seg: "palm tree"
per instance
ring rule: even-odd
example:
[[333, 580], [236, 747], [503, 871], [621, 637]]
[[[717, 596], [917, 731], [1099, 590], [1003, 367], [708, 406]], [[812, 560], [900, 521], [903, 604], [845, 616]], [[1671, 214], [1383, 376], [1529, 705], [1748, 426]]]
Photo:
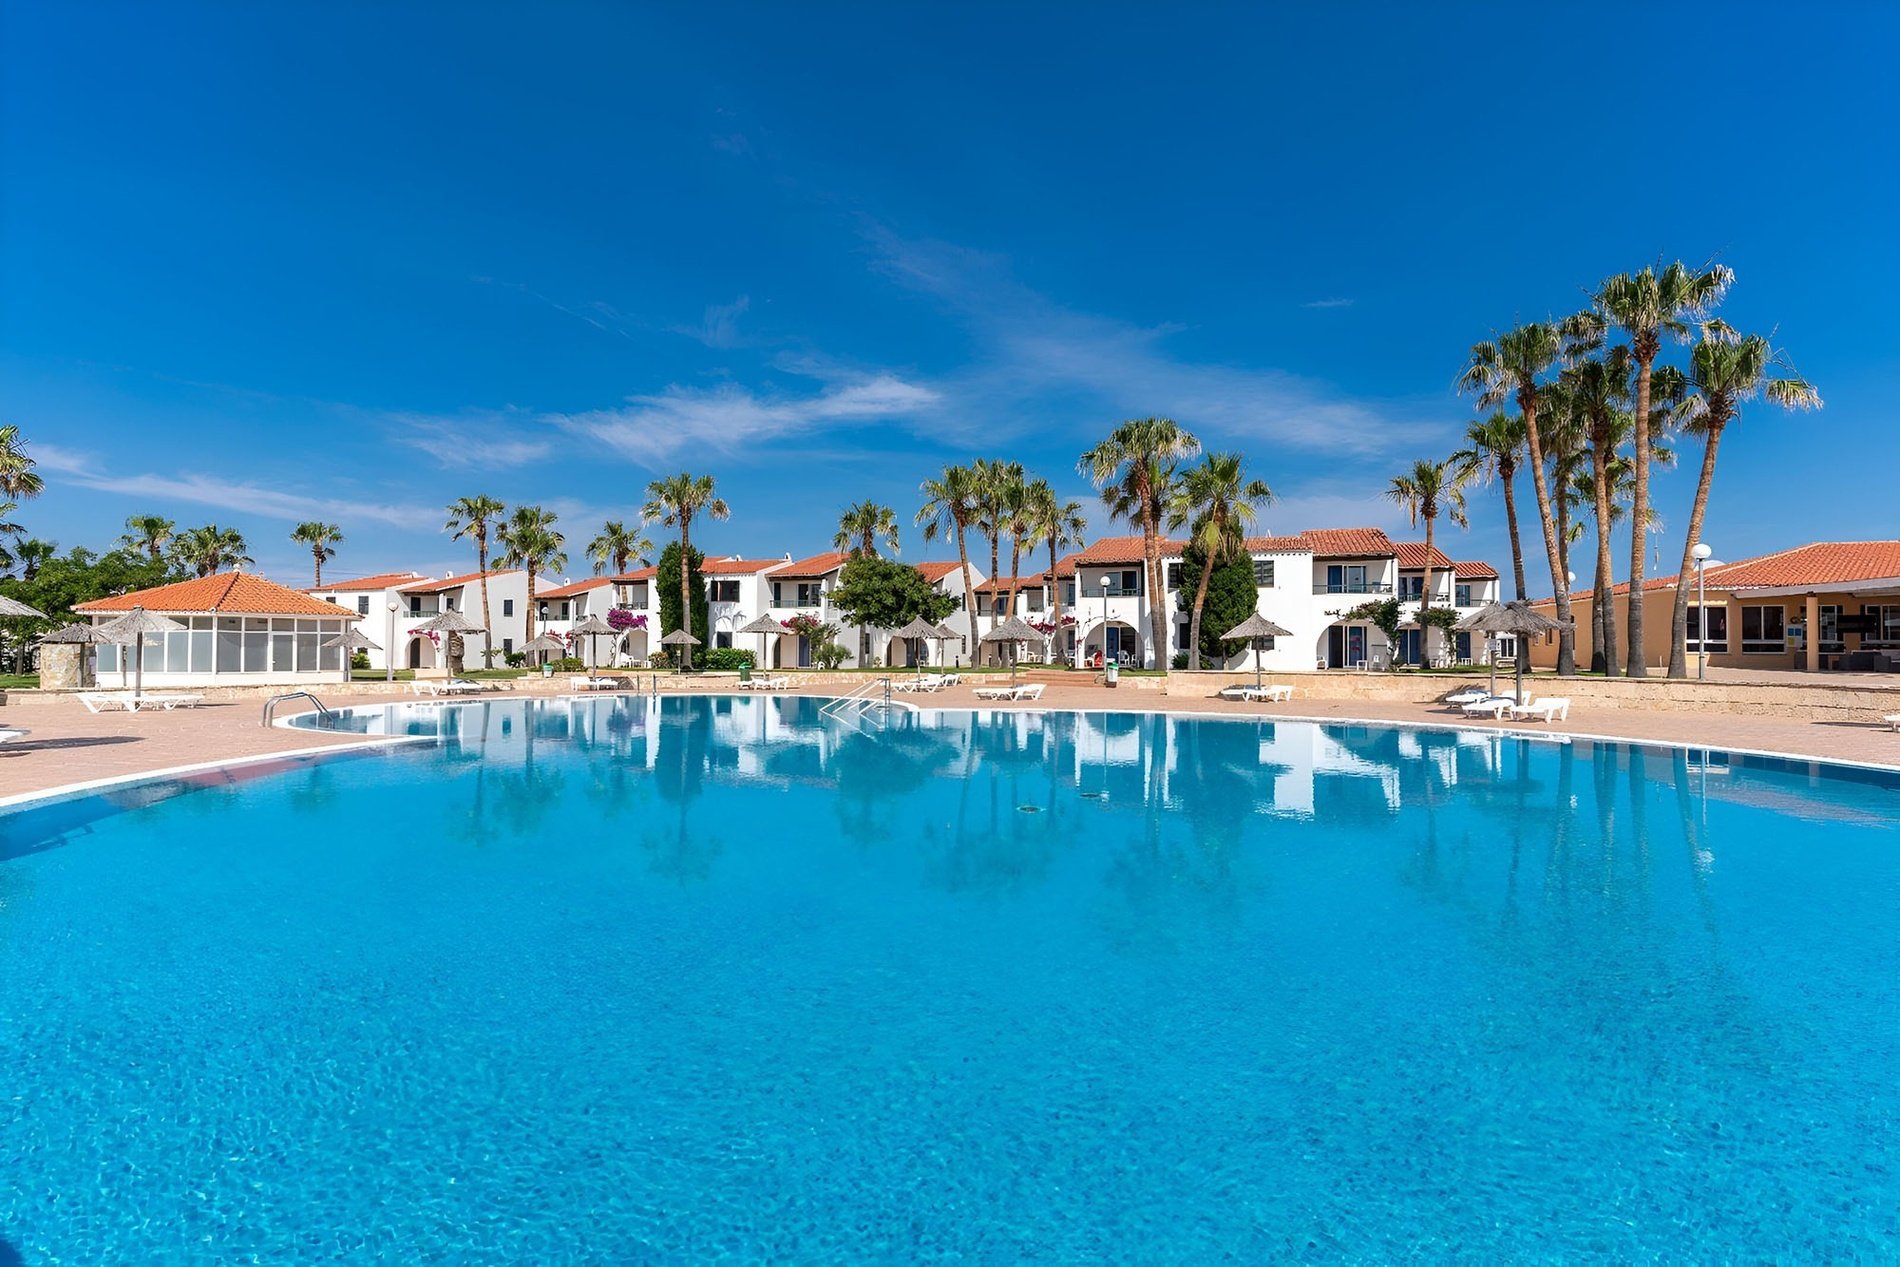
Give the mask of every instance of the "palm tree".
[[[1689, 431], [1702, 435], [1704, 452], [1677, 580], [1671, 634], [1669, 677], [1686, 677], [1686, 612], [1694, 562], [1694, 548], [1700, 539], [1719, 446], [1725, 428], [1739, 416], [1741, 404], [1758, 397], [1786, 409], [1819, 409], [1823, 403], [1815, 387], [1796, 376], [1784, 353], [1771, 347], [1767, 339], [1756, 334], [1737, 338], [1725, 326], [1715, 325], [1692, 350], [1688, 375], [1690, 390], [1679, 410]], [[1786, 370], [1785, 376], [1773, 373], [1777, 369]]]
[[1213, 571], [1220, 564], [1245, 548], [1245, 540], [1256, 519], [1256, 507], [1272, 503], [1273, 495], [1265, 481], [1245, 478], [1242, 457], [1236, 453], [1212, 453], [1186, 472], [1176, 486], [1169, 508], [1168, 527], [1172, 530], [1191, 524], [1190, 538], [1201, 554], [1200, 574], [1192, 602], [1188, 640], [1189, 669], [1199, 670], [1202, 614]]
[[[1459, 381], [1460, 390], [1477, 393], [1481, 406], [1492, 407], [1514, 399], [1524, 423], [1526, 443], [1560, 624], [1572, 625], [1567, 577], [1559, 545], [1542, 435], [1537, 427], [1541, 377], [1559, 362], [1565, 348], [1557, 326], [1547, 322], [1526, 324], [1497, 336], [1495, 340], [1474, 345]], [[1566, 676], [1575, 674], [1574, 628], [1560, 638], [1558, 672]]]
[[[679, 528], [681, 549], [679, 566], [682, 628], [691, 624], [693, 606], [691, 600], [690, 531], [693, 518], [702, 513], [713, 519], [725, 521], [730, 518], [730, 509], [727, 503], [716, 495], [714, 477], [680, 474], [650, 482], [647, 489], [648, 500], [642, 512], [645, 522], [657, 521]], [[692, 664], [692, 647], [683, 643], [681, 666], [690, 669]]]
[[938, 477], [923, 481], [919, 488], [926, 501], [916, 514], [914, 522], [922, 527], [925, 542], [933, 541], [940, 535], [953, 534], [959, 558], [972, 654], [980, 643], [973, 581], [967, 549], [967, 532], [977, 519], [979, 490], [977, 476], [970, 467], [947, 465]]
[[21, 449], [19, 429], [16, 425], [0, 426], [0, 495], [15, 502], [36, 497], [43, 491], [43, 479], [33, 470], [38, 463]]
[[58, 551], [55, 543], [36, 538], [25, 538], [17, 542], [9, 553], [13, 565], [20, 566], [22, 581], [35, 580], [42, 565], [56, 556]]
[[165, 546], [173, 540], [176, 526], [174, 521], [153, 514], [129, 516], [125, 521], [126, 533], [119, 538], [119, 545], [126, 549], [145, 552], [154, 563], [162, 559]]
[[596, 575], [608, 572], [617, 576], [626, 573], [630, 562], [637, 557], [643, 560], [651, 556], [654, 548], [652, 541], [641, 533], [638, 528], [629, 530], [622, 521], [605, 521], [600, 533], [585, 548]]
[[527, 573], [527, 587], [524, 641], [532, 641], [535, 635], [536, 602], [536, 582], [539, 575], [560, 570], [566, 567], [565, 538], [555, 527], [558, 516], [537, 506], [519, 506], [497, 529], [497, 537], [503, 551], [503, 561], [507, 566], [520, 568]]
[[1643, 604], [1646, 567], [1646, 534], [1639, 526], [1648, 521], [1652, 370], [1664, 335], [1688, 339], [1694, 321], [1718, 304], [1733, 279], [1733, 270], [1716, 264], [1697, 272], [1677, 261], [1662, 268], [1646, 267], [1637, 273], [1612, 276], [1601, 285], [1594, 301], [1598, 318], [1628, 333], [1636, 366], [1632, 522], [1639, 527], [1632, 533], [1629, 606], [1626, 626], [1628, 633], [1627, 670], [1630, 677], [1646, 677]]
[[882, 541], [893, 556], [900, 553], [900, 534], [894, 511], [889, 507], [868, 499], [847, 508], [841, 515], [833, 543], [834, 547], [867, 557], [879, 557], [878, 542]]
[[499, 500], [483, 495], [461, 497], [448, 505], [444, 531], [454, 540], [472, 537], [477, 548], [479, 585], [481, 595], [484, 638], [484, 661], [492, 664], [493, 643], [488, 580], [488, 550], [491, 531], [498, 526], [506, 512], [506, 506]]
[[344, 539], [339, 526], [318, 521], [300, 523], [290, 534], [291, 541], [306, 545], [311, 549], [314, 562], [313, 587], [321, 587], [321, 571], [324, 563], [335, 556], [336, 551], [330, 547]]
[[1501, 483], [1506, 511], [1516, 595], [1521, 600], [1527, 597], [1522, 549], [1515, 500], [1514, 480], [1521, 462], [1525, 445], [1525, 430], [1522, 417], [1500, 409], [1486, 419], [1469, 422], [1466, 433], [1468, 447], [1454, 454], [1454, 460], [1464, 468], [1464, 478], [1487, 482], [1495, 476]]
[[251, 565], [253, 561], [248, 552], [248, 545], [241, 533], [234, 529], [220, 529], [215, 523], [176, 534], [173, 543], [173, 553], [178, 560], [200, 577], [213, 575], [228, 565], [236, 569]]
[[1062, 600], [1057, 568], [1059, 552], [1069, 546], [1083, 544], [1087, 523], [1081, 503], [1072, 499], [1065, 501], [1059, 498], [1047, 482], [1039, 479], [1030, 486], [1028, 514], [1033, 537], [1046, 546], [1049, 556], [1048, 574], [1051, 592], [1051, 619], [1055, 628], [1053, 637], [1059, 641], [1062, 635]]
[[1595, 629], [1592, 668], [1614, 678], [1625, 671], [1618, 650], [1613, 596], [1612, 523], [1614, 516], [1610, 472], [1623, 438], [1633, 434], [1634, 422], [1626, 407], [1631, 402], [1634, 359], [1627, 345], [1617, 345], [1564, 369], [1559, 380], [1573, 401], [1585, 428], [1591, 472], [1591, 501], [1597, 526], [1595, 575], [1593, 585], [1593, 622]]
[[1161, 529], [1171, 497], [1179, 462], [1200, 452], [1199, 441], [1170, 418], [1151, 417], [1125, 421], [1096, 446], [1081, 455], [1077, 469], [1099, 487], [1112, 517], [1120, 516], [1138, 524], [1142, 535], [1150, 611], [1150, 634], [1157, 668], [1168, 666], [1167, 612], [1161, 569]]
[[[972, 465], [977, 491], [977, 525], [989, 540], [990, 555], [989, 586], [996, 587], [1000, 572], [1000, 545], [1002, 537], [1009, 532], [1012, 519], [1023, 495], [1025, 473], [1021, 463], [978, 458]], [[999, 623], [999, 604], [991, 602], [991, 629]]]
[[1392, 479], [1385, 496], [1404, 509], [1413, 527], [1422, 518], [1425, 523], [1425, 547], [1424, 572], [1419, 613], [1421, 652], [1429, 661], [1430, 626], [1426, 620], [1431, 601], [1436, 519], [1442, 514], [1461, 528], [1469, 527], [1462, 484], [1468, 478], [1469, 468], [1455, 457], [1440, 461], [1416, 460], [1410, 470]]

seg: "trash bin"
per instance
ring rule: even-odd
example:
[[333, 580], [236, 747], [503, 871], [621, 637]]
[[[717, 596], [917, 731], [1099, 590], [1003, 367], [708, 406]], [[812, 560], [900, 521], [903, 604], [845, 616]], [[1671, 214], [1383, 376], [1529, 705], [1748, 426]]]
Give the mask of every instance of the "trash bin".
[[1117, 687], [1119, 674], [1119, 662], [1108, 662], [1105, 667], [1105, 675], [1104, 682], [1107, 687]]
[[739, 682], [743, 684], [751, 683], [752, 677], [751, 665], [742, 662], [739, 671]]
[[543, 678], [552, 678], [554, 671], [554, 666], [550, 663], [545, 663], [540, 666]]

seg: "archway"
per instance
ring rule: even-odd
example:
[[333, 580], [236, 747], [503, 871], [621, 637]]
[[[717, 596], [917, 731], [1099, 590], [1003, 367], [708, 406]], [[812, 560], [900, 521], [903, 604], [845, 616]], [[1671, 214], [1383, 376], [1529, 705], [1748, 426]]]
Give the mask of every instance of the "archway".
[[1105, 624], [1099, 621], [1088, 630], [1080, 645], [1086, 665], [1095, 666], [1099, 656], [1116, 662], [1126, 667], [1147, 667], [1141, 638], [1135, 627], [1123, 621], [1111, 620]]
[[407, 651], [407, 667], [413, 670], [433, 669], [437, 664], [437, 650], [435, 642], [425, 636], [415, 636], [410, 639]]

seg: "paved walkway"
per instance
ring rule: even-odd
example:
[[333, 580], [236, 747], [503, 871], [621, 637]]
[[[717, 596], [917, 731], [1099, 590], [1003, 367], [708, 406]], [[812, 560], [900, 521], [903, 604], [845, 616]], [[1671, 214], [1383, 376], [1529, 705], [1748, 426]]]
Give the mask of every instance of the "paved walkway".
[[[89, 714], [75, 698], [16, 694], [0, 714], [0, 725], [31, 729], [30, 738], [0, 746], [0, 800], [80, 783], [183, 767], [365, 743], [360, 737], [259, 726], [260, 700], [208, 704], [191, 711]], [[1873, 722], [1781, 721], [1752, 716], [1674, 712], [1648, 713], [1627, 709], [1573, 711], [1567, 724], [1517, 724], [1511, 727], [1866, 763], [1900, 768], [1900, 735]], [[970, 685], [906, 699], [926, 708], [1033, 707], [1079, 710], [1161, 711], [1467, 725], [1465, 717], [1432, 706], [1368, 701], [1296, 699], [1285, 705], [1259, 705], [1082, 684], [1049, 686], [1037, 704], [994, 704], [976, 699]], [[331, 705], [390, 703], [387, 695], [331, 698]], [[557, 694], [556, 685], [537, 683], [526, 693]], [[837, 694], [833, 687], [806, 693]]]

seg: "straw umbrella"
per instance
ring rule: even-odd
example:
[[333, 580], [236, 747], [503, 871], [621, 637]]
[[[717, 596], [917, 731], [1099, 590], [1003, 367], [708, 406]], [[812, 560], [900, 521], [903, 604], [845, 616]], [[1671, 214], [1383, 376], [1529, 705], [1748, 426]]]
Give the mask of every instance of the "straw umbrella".
[[[891, 632], [893, 636], [920, 644], [912, 650], [920, 653], [922, 640], [936, 636], [939, 628], [920, 618], [916, 617], [901, 627]], [[912, 654], [918, 677], [921, 677], [921, 654]]]
[[379, 650], [380, 648], [357, 628], [353, 627], [347, 631], [325, 640], [319, 645], [322, 649], [340, 648], [345, 652], [343, 656], [342, 681], [347, 684], [351, 679], [350, 654], [358, 650]]
[[[1489, 603], [1458, 623], [1457, 630], [1481, 632], [1486, 636], [1488, 651], [1490, 642], [1496, 635], [1508, 633], [1523, 638], [1546, 634], [1565, 628], [1565, 624], [1538, 613], [1524, 600], [1514, 600], [1508, 603]], [[1523, 700], [1524, 651], [1521, 647], [1515, 663], [1515, 686], [1517, 698]], [[1495, 694], [1495, 659], [1487, 653], [1487, 660], [1491, 662], [1490, 689]]]
[[1222, 636], [1226, 640], [1247, 639], [1255, 654], [1256, 674], [1256, 690], [1262, 689], [1263, 681], [1260, 653], [1263, 649], [1259, 644], [1263, 640], [1284, 636], [1292, 636], [1289, 631], [1266, 619], [1257, 612]]
[[986, 643], [1003, 643], [1011, 645], [1010, 658], [1012, 673], [1012, 685], [1016, 684], [1018, 663], [1014, 645], [1042, 637], [1041, 633], [1016, 616], [1012, 616], [983, 635], [982, 641]]
[[559, 651], [566, 651], [566, 644], [560, 639], [549, 634], [543, 633], [525, 643], [520, 649], [524, 653]]
[[114, 643], [133, 646], [135, 650], [135, 694], [142, 694], [142, 669], [144, 637], [148, 634], [184, 631], [187, 627], [167, 617], [148, 612], [140, 606], [135, 606], [129, 613], [100, 627], [99, 632]]
[[[66, 625], [43, 636], [39, 641], [41, 646], [92, 646], [111, 643], [112, 639], [102, 634], [97, 626], [81, 622]], [[83, 684], [85, 667], [82, 654], [79, 679]]]
[[47, 619], [46, 614], [31, 606], [0, 594], [0, 618], [30, 618]]
[[945, 622], [935, 626], [933, 632], [924, 636], [938, 644], [939, 667], [946, 667], [945, 653], [942, 644], [951, 641], [959, 641], [964, 637], [962, 633], [952, 628]]
[[[661, 638], [661, 644], [668, 646], [695, 646], [702, 645], [698, 639], [683, 629], [678, 629]], [[677, 661], [675, 662], [676, 675], [682, 671]]]
[[453, 638], [472, 633], [487, 633], [484, 627], [470, 620], [458, 611], [450, 609], [415, 627], [411, 632], [425, 634], [431, 632], [446, 635]]
[[592, 668], [598, 668], [597, 637], [603, 634], [615, 634], [615, 630], [597, 615], [590, 615], [573, 626], [572, 632], [577, 635], [585, 635], [589, 638], [590, 660]]
[[782, 635], [786, 632], [782, 621], [768, 614], [762, 614], [736, 631], [741, 634], [756, 634], [761, 637], [758, 667], [762, 673], [767, 667], [767, 636]]

